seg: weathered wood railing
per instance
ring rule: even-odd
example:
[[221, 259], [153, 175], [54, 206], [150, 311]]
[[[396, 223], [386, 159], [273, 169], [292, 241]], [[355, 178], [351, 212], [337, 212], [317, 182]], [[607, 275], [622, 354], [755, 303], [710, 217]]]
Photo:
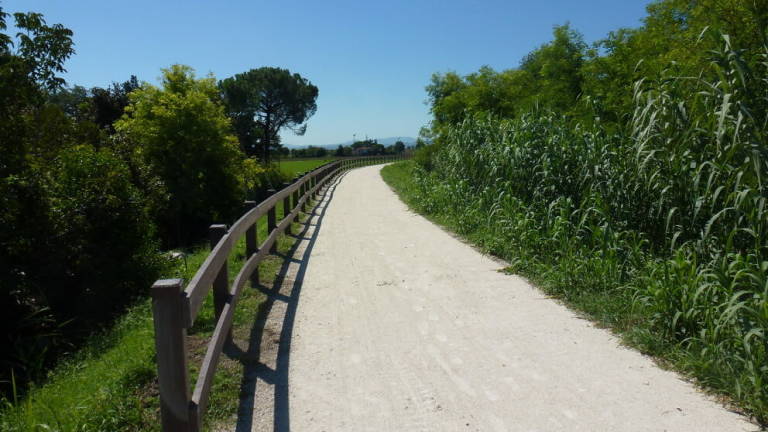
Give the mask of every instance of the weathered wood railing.
[[[322, 166], [298, 178], [260, 203], [246, 202], [247, 212], [229, 228], [225, 225], [210, 225], [211, 252], [185, 288], [182, 279], [168, 279], [156, 281], [151, 290], [157, 359], [162, 426], [163, 431], [198, 432], [201, 428], [219, 358], [226, 343], [231, 342], [231, 330], [234, 311], [241, 292], [249, 280], [258, 283], [258, 265], [268, 254], [276, 252], [278, 237], [285, 232], [290, 233], [290, 227], [301, 211], [305, 211], [310, 199], [339, 174], [351, 168], [403, 159], [405, 156], [373, 156], [369, 157], [342, 159]], [[191, 328], [210, 290], [213, 294], [216, 324], [190, 398], [188, 373], [187, 330]], [[246, 260], [230, 287], [227, 262], [230, 253], [243, 235], [246, 241]], [[268, 236], [257, 248], [257, 222], [263, 215], [267, 216]], [[276, 206], [282, 200], [283, 206], [282, 219], [277, 223]]]

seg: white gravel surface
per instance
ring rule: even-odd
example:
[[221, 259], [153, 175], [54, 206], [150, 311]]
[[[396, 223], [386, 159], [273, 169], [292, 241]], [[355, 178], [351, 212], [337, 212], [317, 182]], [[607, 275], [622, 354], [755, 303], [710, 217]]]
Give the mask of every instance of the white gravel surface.
[[381, 179], [378, 166], [350, 171], [328, 195], [310, 224], [272, 307], [261, 341], [260, 366], [251, 371], [247, 394], [241, 406], [238, 430], [353, 431], [748, 431], [758, 428], [710, 399], [675, 374], [658, 368], [650, 359], [619, 344], [618, 339], [550, 299], [521, 278], [498, 272], [505, 264], [481, 254], [408, 209]]

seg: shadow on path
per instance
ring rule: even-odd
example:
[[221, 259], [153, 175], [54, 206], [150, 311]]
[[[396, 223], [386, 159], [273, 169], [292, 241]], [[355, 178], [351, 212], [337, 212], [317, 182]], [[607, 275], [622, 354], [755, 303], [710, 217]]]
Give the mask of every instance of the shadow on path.
[[[239, 407], [235, 432], [250, 432], [253, 428], [255, 409], [263, 409], [255, 406], [258, 381], [274, 386], [274, 431], [286, 432], [290, 430], [289, 399], [288, 377], [292, 334], [299, 298], [310, 255], [315, 243], [328, 206], [340, 181], [347, 173], [343, 173], [329, 183], [322, 193], [322, 198], [312, 209], [300, 232], [292, 235], [296, 239], [293, 247], [285, 254], [276, 254], [283, 259], [283, 263], [271, 288], [260, 285], [256, 287], [268, 297], [260, 306], [254, 323], [250, 332], [248, 349], [244, 353], [236, 347], [231, 347], [231, 356], [238, 359], [244, 366], [244, 374], [241, 382]], [[270, 357], [269, 353], [262, 353], [264, 338], [277, 343], [277, 350], [273, 368], [266, 364], [262, 357]], [[267, 334], [274, 327], [279, 327], [279, 336]], [[277, 303], [282, 303], [283, 307], [275, 307]], [[266, 363], [274, 363], [267, 358]]]

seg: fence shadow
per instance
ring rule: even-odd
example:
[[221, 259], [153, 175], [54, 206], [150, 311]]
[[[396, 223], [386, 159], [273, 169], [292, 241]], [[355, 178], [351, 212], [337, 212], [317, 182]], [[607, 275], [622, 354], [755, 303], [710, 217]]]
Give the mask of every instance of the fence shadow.
[[[227, 354], [238, 360], [245, 366], [240, 388], [240, 399], [235, 432], [250, 432], [253, 426], [257, 386], [258, 381], [274, 386], [274, 408], [273, 431], [286, 432], [290, 430], [289, 391], [288, 378], [292, 335], [298, 303], [310, 255], [314, 246], [329, 204], [333, 197], [336, 188], [346, 173], [342, 173], [328, 185], [318, 203], [314, 206], [308, 218], [303, 222], [301, 231], [291, 235], [296, 239], [291, 249], [284, 254], [277, 254], [283, 258], [283, 262], [276, 278], [271, 287], [260, 285], [256, 288], [261, 290], [268, 298], [260, 306], [249, 336], [249, 345], [247, 351], [242, 351], [233, 346]], [[285, 304], [285, 310], [281, 323], [274, 369], [260, 361], [260, 356], [267, 323], [274, 308], [277, 301]], [[294, 266], [295, 274], [291, 280], [291, 266]]]

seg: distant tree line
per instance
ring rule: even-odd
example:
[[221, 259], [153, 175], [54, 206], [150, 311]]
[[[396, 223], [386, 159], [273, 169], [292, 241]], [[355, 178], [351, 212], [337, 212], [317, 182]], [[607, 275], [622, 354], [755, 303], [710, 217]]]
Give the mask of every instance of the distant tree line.
[[288, 149], [283, 147], [278, 153], [283, 157], [298, 158], [344, 157], [359, 156], [390, 155], [401, 154], [406, 150], [406, 146], [404, 142], [399, 140], [392, 145], [386, 146], [379, 144], [377, 139], [367, 139], [360, 141], [354, 141], [350, 146], [340, 145], [334, 150], [329, 150], [323, 147], [314, 146], [310, 146], [303, 148]]

